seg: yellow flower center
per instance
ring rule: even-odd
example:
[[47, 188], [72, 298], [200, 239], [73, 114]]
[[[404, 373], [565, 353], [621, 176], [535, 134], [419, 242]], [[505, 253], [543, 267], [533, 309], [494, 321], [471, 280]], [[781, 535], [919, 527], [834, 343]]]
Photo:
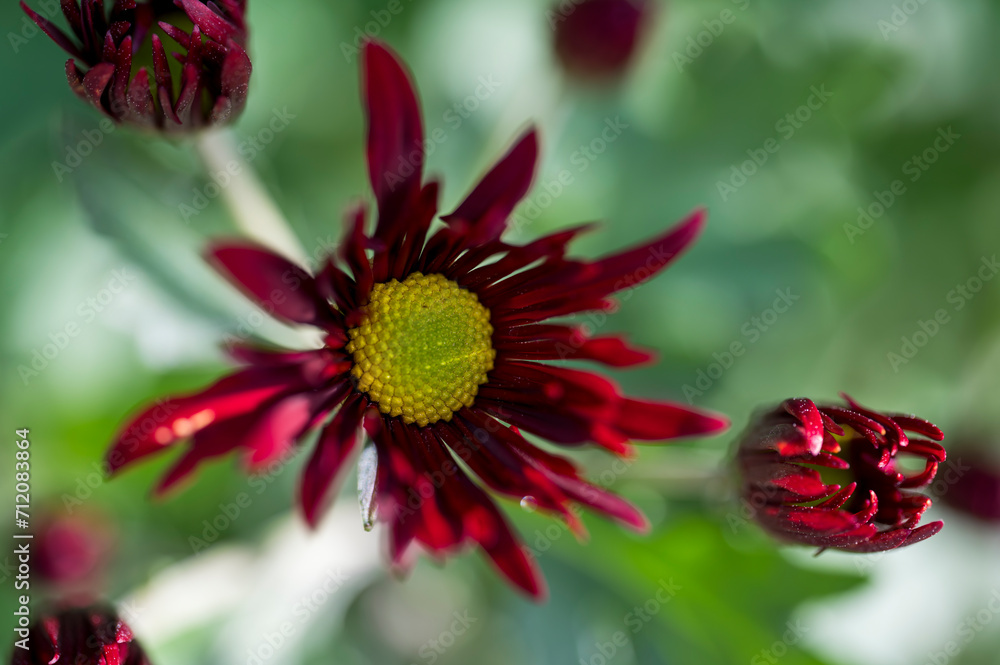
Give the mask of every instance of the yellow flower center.
[[442, 420], [449, 421], [454, 412], [472, 405], [480, 385], [487, 381], [487, 373], [492, 370], [496, 353], [491, 344], [492, 330], [489, 310], [481, 305], [475, 295], [439, 274], [424, 275], [416, 271], [401, 282], [394, 280], [373, 286], [368, 304], [363, 308], [361, 324], [347, 332], [350, 340], [346, 348], [354, 356], [352, 374], [357, 381], [357, 387], [377, 403], [381, 412], [423, 426]]

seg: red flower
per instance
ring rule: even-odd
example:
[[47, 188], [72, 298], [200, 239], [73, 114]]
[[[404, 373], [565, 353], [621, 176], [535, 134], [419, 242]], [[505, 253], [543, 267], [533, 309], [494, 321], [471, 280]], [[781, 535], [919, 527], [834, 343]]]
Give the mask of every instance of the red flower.
[[98, 607], [89, 609], [72, 609], [44, 617], [29, 629], [15, 629], [18, 634], [13, 650], [12, 665], [48, 665], [53, 663], [79, 665], [150, 665], [142, 649], [134, 639], [130, 629], [110, 608]]
[[[940, 521], [917, 527], [931, 500], [924, 495], [909, 491], [930, 484], [946, 454], [939, 442], [944, 434], [930, 422], [909, 415], [885, 414], [869, 411], [844, 395], [848, 407], [818, 406], [804, 398], [786, 400], [780, 407], [764, 414], [749, 428], [740, 445], [737, 458], [743, 475], [743, 498], [755, 508], [756, 519], [768, 531], [780, 539], [803, 544], [855, 552], [876, 552], [913, 544], [934, 535], [943, 527]], [[898, 470], [899, 454], [908, 454], [926, 460], [923, 470], [909, 477]], [[843, 484], [824, 482], [823, 476], [844, 478]], [[933, 440], [908, 438], [905, 430]]]
[[322, 349], [283, 353], [240, 346], [233, 354], [248, 366], [199, 393], [152, 407], [127, 425], [108, 457], [113, 470], [188, 438], [191, 445], [158, 487], [162, 492], [189, 475], [202, 460], [242, 449], [251, 468], [282, 457], [312, 429], [323, 427], [302, 481], [300, 498], [306, 519], [314, 524], [362, 430], [374, 441], [378, 461], [375, 491], [378, 518], [389, 524], [391, 557], [398, 563], [413, 543], [439, 554], [477, 543], [509, 581], [537, 598], [544, 594], [539, 576], [488, 494], [466, 474], [469, 469], [489, 489], [515, 499], [530, 497], [540, 509], [561, 516], [579, 530], [569, 502], [579, 502], [635, 528], [645, 528], [645, 518], [627, 502], [582, 480], [572, 462], [536, 447], [519, 433], [523, 430], [570, 448], [593, 442], [620, 456], [633, 453], [628, 440], [662, 440], [721, 431], [727, 421], [677, 405], [624, 397], [614, 383], [590, 372], [540, 362], [566, 359], [594, 361], [621, 368], [646, 362], [652, 357], [615, 336], [588, 337], [583, 328], [546, 320], [614, 307], [608, 296], [659, 273], [693, 241], [704, 221], [700, 212], [648, 243], [594, 262], [565, 258], [566, 245], [587, 227], [575, 227], [517, 247], [501, 240], [508, 216], [530, 187], [537, 157], [536, 133], [527, 132], [433, 233], [429, 230], [437, 212], [438, 182], [423, 182], [422, 128], [417, 99], [402, 65], [387, 48], [370, 42], [363, 50], [363, 92], [369, 124], [367, 150], [370, 178], [377, 203], [377, 225], [367, 234], [363, 206], [351, 213], [342, 249], [315, 276], [267, 250], [239, 243], [216, 246], [210, 255], [222, 272], [280, 321], [319, 327], [326, 338]]
[[[61, 0], [62, 9], [75, 37], [75, 41], [48, 20], [30, 9], [22, 0], [21, 6], [40, 28], [73, 57], [66, 62], [66, 73], [71, 88], [82, 98], [117, 122], [170, 131], [186, 131], [231, 121], [243, 110], [247, 96], [251, 65], [246, 50], [245, 0], [220, 0], [208, 3], [198, 0], [116, 0], [109, 14], [105, 13], [104, 0]], [[182, 50], [171, 54], [180, 64], [178, 80], [172, 75], [166, 48]], [[148, 69], [136, 63], [151, 60], [156, 93], [152, 94]], [[193, 23], [189, 33], [174, 25], [179, 21]], [[146, 51], [147, 38], [152, 52]]]
[[623, 73], [630, 63], [637, 49], [651, 9], [649, 0], [579, 0], [563, 12], [553, 11], [550, 15], [550, 23], [554, 25], [554, 43], [556, 55], [566, 71], [572, 75], [584, 78], [613, 78]]

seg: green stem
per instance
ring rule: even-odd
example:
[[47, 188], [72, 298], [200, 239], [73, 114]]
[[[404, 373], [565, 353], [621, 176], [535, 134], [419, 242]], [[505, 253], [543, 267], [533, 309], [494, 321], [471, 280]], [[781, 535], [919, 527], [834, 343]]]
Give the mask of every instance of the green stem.
[[307, 264], [307, 254], [285, 218], [251, 167], [239, 154], [235, 137], [230, 130], [204, 131], [194, 140], [197, 150], [209, 173], [226, 173], [230, 178], [227, 185], [221, 187], [221, 196], [236, 226], [249, 238], [303, 266]]

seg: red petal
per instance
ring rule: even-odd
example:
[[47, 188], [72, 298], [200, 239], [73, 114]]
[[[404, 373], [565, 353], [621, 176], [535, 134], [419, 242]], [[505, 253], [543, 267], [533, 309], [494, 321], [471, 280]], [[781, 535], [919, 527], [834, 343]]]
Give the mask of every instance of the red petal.
[[115, 66], [111, 63], [100, 63], [89, 70], [83, 79], [83, 87], [86, 95], [93, 105], [103, 110], [102, 99], [103, 94], [114, 74]]
[[[86, 62], [87, 60], [77, 46], [73, 43], [71, 39], [49, 20], [30, 9], [23, 0], [20, 3], [21, 8], [42, 31], [47, 35], [61, 48], [72, 56]], [[93, 64], [92, 61], [87, 64]]]
[[307, 522], [313, 527], [318, 523], [323, 500], [332, 493], [338, 474], [357, 443], [359, 429], [364, 413], [364, 401], [355, 396], [348, 399], [324, 430], [303, 473], [300, 494], [301, 505]]
[[332, 319], [329, 305], [319, 292], [314, 279], [300, 267], [278, 255], [257, 246], [229, 244], [216, 246], [209, 251], [209, 256], [217, 264], [217, 268], [269, 313], [290, 322], [318, 325], [329, 324]]
[[839, 510], [812, 508], [789, 508], [786, 518], [790, 523], [790, 527], [796, 529], [806, 529], [817, 535], [829, 535], [842, 533], [855, 528], [860, 525], [857, 519], [850, 513]]
[[358, 301], [366, 301], [373, 285], [374, 281], [370, 262], [366, 253], [367, 241], [364, 231], [367, 212], [366, 208], [362, 203], [349, 212], [345, 221], [346, 228], [344, 241], [340, 251], [341, 257], [349, 267], [355, 279], [359, 296]]
[[288, 452], [299, 438], [307, 431], [317, 415], [331, 407], [330, 400], [342, 397], [347, 390], [346, 384], [331, 390], [295, 394], [277, 402], [262, 413], [258, 413], [256, 421], [243, 437], [240, 445], [248, 451], [247, 463], [252, 471], [260, 468]]
[[614, 336], [587, 338], [581, 329], [557, 325], [529, 325], [515, 329], [517, 337], [495, 341], [497, 350], [506, 352], [509, 357], [520, 359], [551, 360], [590, 360], [614, 367], [629, 367], [643, 364], [655, 359], [653, 353], [631, 347], [622, 336]]
[[398, 58], [384, 45], [371, 41], [364, 44], [362, 56], [363, 80], [363, 95], [368, 123], [367, 154], [370, 181], [378, 204], [379, 220], [376, 236], [383, 239], [393, 230], [402, 212], [401, 206], [419, 191], [424, 160], [423, 135], [420, 112], [415, 92], [408, 76]]
[[114, 471], [134, 461], [163, 449], [178, 440], [186, 438], [212, 424], [248, 413], [285, 391], [308, 389], [311, 381], [320, 380], [323, 375], [316, 373], [329, 362], [324, 352], [312, 352], [310, 361], [297, 365], [251, 367], [225, 377], [201, 392], [156, 403], [131, 419], [122, 430], [107, 456], [109, 470]]
[[148, 70], [143, 66], [137, 73], [129, 84], [127, 95], [129, 110], [133, 120], [144, 121], [149, 124], [154, 124], [156, 119], [154, 100], [150, 88]]
[[227, 45], [227, 52], [222, 69], [220, 83], [220, 94], [230, 100], [230, 113], [237, 113], [243, 108], [248, 94], [249, 82], [252, 70], [252, 65], [249, 57], [245, 50], [237, 44], [230, 40]]
[[532, 129], [522, 136], [508, 152], [486, 175], [453, 213], [443, 216], [442, 220], [453, 225], [460, 224], [467, 230], [466, 244], [471, 246], [498, 239], [504, 229], [507, 219], [515, 207], [529, 190], [534, 176], [538, 149], [536, 131]]
[[906, 546], [911, 545], [926, 539], [938, 533], [943, 527], [943, 522], [937, 521], [920, 527], [912, 531], [905, 541], [902, 546]]
[[[477, 539], [495, 566], [513, 585], [522, 590], [536, 601], [541, 602], [547, 597], [547, 590], [537, 566], [529, 559], [522, 546], [513, 535], [507, 522], [495, 507], [491, 503], [478, 505], [479, 511], [469, 511], [469, 518], [477, 521], [477, 527], [487, 532], [478, 535]], [[487, 533], [493, 537], [487, 539]], [[481, 516], [476, 512], [482, 512]]]
[[667, 402], [652, 402], [626, 398], [619, 404], [620, 411], [616, 423], [617, 428], [629, 438], [643, 440], [663, 440], [689, 436], [704, 435], [719, 433], [729, 427], [729, 421], [724, 418]]
[[215, 41], [221, 43], [225, 43], [227, 39], [237, 32], [236, 27], [214, 12], [203, 2], [196, 0], [179, 0], [181, 6], [190, 19], [200, 28], [203, 33]]
[[596, 275], [578, 288], [587, 295], [601, 297], [635, 286], [649, 279], [666, 268], [675, 260], [693, 243], [705, 224], [705, 210], [699, 209], [677, 225], [662, 235], [649, 242], [634, 248], [600, 260], [592, 265], [596, 270]]
[[812, 401], [804, 398], [787, 399], [781, 406], [800, 422], [804, 431], [805, 441], [809, 453], [816, 456], [821, 452], [824, 438], [825, 429], [821, 413]]
[[704, 211], [699, 210], [655, 240], [592, 263], [565, 262], [554, 271], [543, 272], [535, 279], [525, 283], [519, 294], [491, 306], [495, 319], [509, 324], [535, 322], [557, 316], [564, 316], [577, 312], [610, 308], [612, 304], [605, 299], [613, 293], [637, 286], [662, 271], [691, 244], [704, 225]]
[[180, 124], [180, 120], [176, 113], [172, 99], [173, 81], [166, 53], [159, 35], [153, 34], [151, 38], [153, 58], [153, 71], [156, 84], [156, 98], [160, 106], [163, 117], [168, 118], [176, 124]]
[[888, 414], [895, 421], [904, 429], [927, 437], [935, 441], [942, 441], [944, 438], [944, 433], [937, 427], [928, 421], [913, 416], [897, 414]]

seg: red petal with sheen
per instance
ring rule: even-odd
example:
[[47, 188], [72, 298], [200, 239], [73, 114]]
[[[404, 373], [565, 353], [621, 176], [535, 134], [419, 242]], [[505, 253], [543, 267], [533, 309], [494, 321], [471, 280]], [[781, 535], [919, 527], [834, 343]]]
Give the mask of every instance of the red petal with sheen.
[[381, 43], [369, 41], [362, 48], [363, 96], [368, 124], [367, 153], [369, 177], [378, 205], [379, 219], [376, 237], [392, 241], [401, 230], [398, 226], [403, 214], [402, 206], [419, 191], [424, 163], [424, 155], [422, 121], [415, 91], [403, 66], [395, 54]]
[[504, 157], [492, 168], [454, 212], [442, 217], [443, 221], [464, 227], [466, 245], [473, 246], [497, 239], [505, 228], [507, 219], [515, 207], [527, 193], [533, 180], [538, 154], [537, 133], [532, 129], [522, 136]]
[[304, 324], [325, 325], [332, 321], [329, 304], [320, 294], [313, 278], [301, 268], [284, 258], [267, 250], [251, 245], [228, 244], [216, 246], [208, 252], [216, 267], [267, 312], [288, 322]]

